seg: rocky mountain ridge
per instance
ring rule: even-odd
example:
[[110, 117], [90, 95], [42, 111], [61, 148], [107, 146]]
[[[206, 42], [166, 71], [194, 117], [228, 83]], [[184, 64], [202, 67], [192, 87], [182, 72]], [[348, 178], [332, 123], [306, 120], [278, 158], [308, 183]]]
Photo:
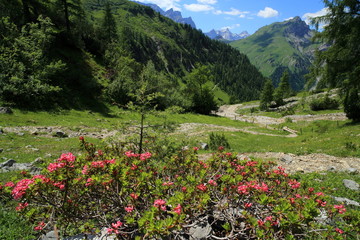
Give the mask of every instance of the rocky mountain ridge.
[[176, 22], [190, 25], [191, 27], [196, 29], [196, 25], [192, 19], [191, 17], [183, 18], [181, 13], [180, 11], [176, 11], [173, 9], [172, 8], [166, 11], [165, 11], [155, 4], [150, 4], [134, 1], [137, 3], [146, 6], [151, 7], [154, 11], [158, 12], [162, 15], [171, 19]]
[[205, 33], [203, 33], [212, 39], [223, 40], [230, 41], [234, 41], [246, 38], [247, 37], [251, 35], [246, 31], [244, 31], [238, 34], [234, 33], [231, 32], [229, 28], [225, 28], [227, 29], [216, 30], [214, 29], [209, 32]]

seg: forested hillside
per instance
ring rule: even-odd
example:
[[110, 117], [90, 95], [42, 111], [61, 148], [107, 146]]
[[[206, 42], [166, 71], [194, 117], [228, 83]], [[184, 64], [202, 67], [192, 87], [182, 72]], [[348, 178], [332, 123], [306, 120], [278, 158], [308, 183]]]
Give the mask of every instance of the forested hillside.
[[[231, 96], [232, 101], [252, 100], [258, 97], [264, 78], [249, 61], [247, 57], [226, 44], [212, 40], [188, 25], [178, 24], [149, 8], [130, 1], [122, 0], [107, 1], [97, 0], [34, 0], [30, 1], [20, 0], [11, 1], [0, 0], [1, 12], [0, 30], [1, 34], [0, 51], [1, 64], [0, 87], [1, 101], [5, 104], [28, 108], [82, 107], [106, 101], [123, 106], [132, 99], [140, 87], [146, 85], [149, 93], [159, 92], [154, 102], [161, 108], [179, 106], [186, 110], [202, 109], [214, 97], [214, 90], [220, 88]], [[206, 72], [206, 76], [202, 78], [198, 75]], [[195, 69], [196, 74], [187, 75]], [[209, 110], [215, 107], [210, 105]]]

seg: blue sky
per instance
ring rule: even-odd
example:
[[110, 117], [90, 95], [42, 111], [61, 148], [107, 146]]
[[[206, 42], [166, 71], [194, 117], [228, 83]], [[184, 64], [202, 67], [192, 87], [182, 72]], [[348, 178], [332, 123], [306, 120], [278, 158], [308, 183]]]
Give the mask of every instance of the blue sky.
[[300, 17], [306, 21], [311, 17], [316, 16], [323, 15], [326, 11], [322, 0], [137, 0], [146, 3], [153, 3], [165, 10], [173, 8], [182, 12], [183, 17], [192, 17], [198, 29], [200, 29], [204, 32], [208, 32], [212, 29], [230, 28], [232, 32], [239, 33], [246, 30], [251, 34], [263, 26], [276, 22], [280, 22], [296, 16]]

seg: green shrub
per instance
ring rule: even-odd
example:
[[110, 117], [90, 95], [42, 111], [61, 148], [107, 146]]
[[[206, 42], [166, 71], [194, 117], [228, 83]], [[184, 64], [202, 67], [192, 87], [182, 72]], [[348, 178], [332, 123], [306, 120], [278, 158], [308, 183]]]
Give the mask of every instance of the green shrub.
[[311, 110], [316, 111], [323, 110], [338, 109], [340, 104], [338, 100], [330, 98], [327, 94], [325, 97], [317, 98], [312, 100], [309, 105], [310, 105]]
[[216, 150], [221, 146], [225, 148], [226, 149], [230, 149], [230, 146], [227, 139], [226, 138], [223, 133], [221, 134], [213, 133], [213, 132], [209, 134], [209, 148], [212, 150]]
[[[103, 227], [107, 227], [108, 234], [114, 234], [120, 239], [175, 239], [182, 235], [187, 235], [200, 219], [208, 219], [213, 239], [338, 239], [355, 238], [360, 231], [358, 211], [349, 211], [342, 205], [329, 205], [330, 197], [319, 191], [290, 177], [282, 167], [274, 168], [276, 163], [238, 159], [234, 153], [226, 152], [221, 149], [208, 160], [200, 160], [196, 154], [197, 148], [179, 151], [165, 162], [160, 158], [148, 152], [139, 154], [128, 151], [116, 154], [109, 150], [103, 152], [95, 146], [81, 138], [81, 142], [87, 154], [76, 157], [70, 153], [61, 155], [59, 159], [49, 164], [42, 175], [30, 176], [14, 184], [10, 183], [0, 186], [0, 194], [11, 194], [18, 203], [17, 210], [33, 224], [34, 230], [43, 233], [53, 229], [55, 222], [63, 237], [74, 232], [93, 233], [99, 232]], [[318, 220], [320, 213], [327, 216], [327, 221]]]

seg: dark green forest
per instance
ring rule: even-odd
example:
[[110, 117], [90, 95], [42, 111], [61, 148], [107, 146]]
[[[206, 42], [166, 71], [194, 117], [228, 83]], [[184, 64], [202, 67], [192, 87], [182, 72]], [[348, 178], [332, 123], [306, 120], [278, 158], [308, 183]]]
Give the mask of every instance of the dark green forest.
[[0, 95], [2, 104], [22, 108], [32, 109], [65, 108], [85, 108], [106, 102], [122, 106], [133, 100], [138, 89], [146, 85], [148, 94], [157, 93], [153, 103], [161, 109], [177, 106], [186, 111], [192, 111], [207, 114], [223, 100], [214, 97], [214, 84], [228, 94], [232, 102], [245, 101], [257, 99], [264, 81], [263, 77], [244, 54], [224, 43], [210, 39], [200, 31], [183, 24], [176, 23], [147, 7], [125, 0], [115, 0], [111, 1], [93, 0], [0, 0], [0, 70]]

